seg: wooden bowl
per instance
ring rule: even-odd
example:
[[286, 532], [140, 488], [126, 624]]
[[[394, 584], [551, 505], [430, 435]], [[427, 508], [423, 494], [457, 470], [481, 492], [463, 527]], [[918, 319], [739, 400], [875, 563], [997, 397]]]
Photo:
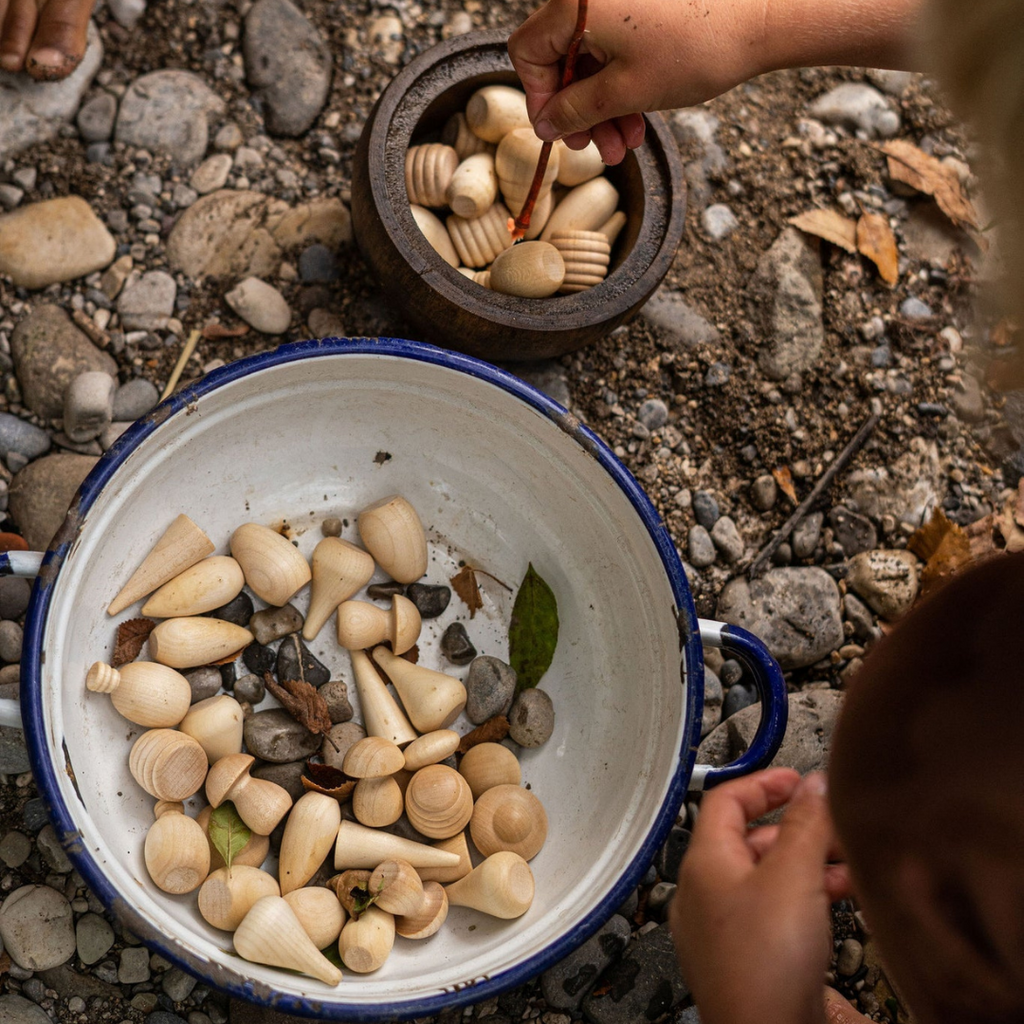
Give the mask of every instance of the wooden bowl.
[[530, 360], [568, 353], [603, 337], [638, 311], [666, 275], [683, 234], [687, 193], [675, 140], [661, 115], [646, 115], [646, 141], [618, 166], [608, 168], [607, 175], [619, 191], [629, 221], [615, 244], [608, 276], [600, 285], [582, 292], [537, 300], [494, 293], [473, 284], [444, 262], [423, 236], [410, 213], [404, 173], [405, 153], [411, 145], [436, 139], [449, 115], [464, 109], [469, 97], [481, 86], [496, 83], [519, 85], [507, 53], [507, 34], [488, 30], [459, 36], [433, 47], [409, 64], [385, 89], [371, 113], [358, 144], [353, 168], [352, 213], [355, 236], [365, 259], [405, 319], [418, 328], [425, 340], [489, 360]]

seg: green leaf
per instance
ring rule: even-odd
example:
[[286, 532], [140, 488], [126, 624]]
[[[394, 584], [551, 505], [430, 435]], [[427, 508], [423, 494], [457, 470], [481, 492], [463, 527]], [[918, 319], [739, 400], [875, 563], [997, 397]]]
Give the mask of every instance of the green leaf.
[[354, 911], [356, 915], [362, 914], [366, 910], [377, 902], [384, 889], [384, 880], [382, 879], [378, 885], [376, 892], [371, 894], [369, 888], [357, 888], [352, 890], [352, 894], [354, 901]]
[[335, 941], [320, 951], [324, 957], [336, 967], [342, 970], [345, 966], [341, 958], [340, 952], [337, 941]]
[[509, 662], [517, 674], [517, 691], [536, 686], [551, 664], [557, 644], [559, 625], [556, 599], [550, 587], [535, 570], [531, 563], [517, 593], [512, 612], [509, 630]]
[[230, 801], [226, 801], [211, 813], [208, 830], [210, 839], [214, 847], [224, 860], [226, 867], [230, 870], [233, 859], [250, 840], [252, 833], [239, 816], [234, 806]]

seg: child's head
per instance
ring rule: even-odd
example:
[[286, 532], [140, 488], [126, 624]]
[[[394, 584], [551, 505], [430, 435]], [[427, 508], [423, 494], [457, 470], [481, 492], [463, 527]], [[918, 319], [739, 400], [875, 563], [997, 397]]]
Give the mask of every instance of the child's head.
[[857, 891], [895, 981], [924, 1024], [1006, 1024], [1024, 1021], [1024, 554], [999, 556], [957, 577], [911, 613], [871, 653], [850, 688], [833, 744], [830, 786], [832, 812]]

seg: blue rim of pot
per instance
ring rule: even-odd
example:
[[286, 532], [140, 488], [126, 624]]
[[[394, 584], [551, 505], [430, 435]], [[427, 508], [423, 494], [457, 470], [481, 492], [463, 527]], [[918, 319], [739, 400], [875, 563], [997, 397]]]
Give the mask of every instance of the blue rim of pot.
[[[556, 402], [512, 374], [475, 358], [414, 341], [390, 338], [324, 339], [287, 344], [223, 366], [164, 400], [150, 414], [133, 424], [104, 454], [79, 489], [64, 523], [45, 554], [26, 619], [23, 668], [27, 682], [21, 693], [24, 728], [34, 774], [59, 838], [87, 885], [133, 934], [178, 966], [232, 996], [294, 1014], [324, 1019], [374, 1021], [423, 1016], [488, 999], [522, 984], [569, 954], [607, 921], [637, 885], [673, 826], [692, 772], [700, 736], [704, 689], [703, 656], [695, 609], [680, 559], [665, 525], [639, 484], [603, 441]], [[686, 689], [689, 721], [665, 800], [648, 834], [618, 881], [580, 922], [538, 953], [497, 974], [472, 980], [434, 996], [369, 1004], [344, 1002], [344, 985], [337, 989], [339, 1000], [285, 995], [204, 959], [182, 952], [169, 936], [152, 927], [110, 882], [84, 846], [73, 816], [61, 794], [46, 738], [41, 681], [43, 631], [61, 568], [94, 501], [131, 454], [168, 419], [210, 393], [247, 375], [299, 360], [331, 355], [362, 355], [400, 357], [448, 368], [496, 385], [544, 415], [596, 459], [629, 500], [657, 550], [673, 592], [680, 644], [680, 682]]]

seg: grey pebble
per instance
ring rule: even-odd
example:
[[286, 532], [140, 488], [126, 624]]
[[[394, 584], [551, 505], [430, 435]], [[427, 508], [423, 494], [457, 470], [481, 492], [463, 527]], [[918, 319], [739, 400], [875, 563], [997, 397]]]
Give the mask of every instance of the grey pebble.
[[352, 745], [366, 735], [365, 729], [358, 723], [350, 721], [332, 725], [329, 735], [330, 741], [325, 737], [320, 753], [325, 764], [336, 768], [341, 769], [345, 754]]
[[353, 709], [348, 696], [347, 684], [341, 680], [331, 680], [319, 687], [318, 694], [326, 703], [332, 724], [337, 724], [349, 721], [353, 716]]
[[106, 142], [112, 137], [117, 111], [117, 100], [111, 93], [99, 92], [80, 106], [76, 119], [76, 123], [82, 138], [86, 143]]
[[209, 617], [221, 619], [246, 628], [254, 614], [254, 606], [251, 598], [243, 591], [229, 603], [208, 613]]
[[931, 307], [921, 300], [912, 296], [904, 300], [900, 305], [900, 314], [907, 319], [923, 319], [932, 317], [934, 315]]
[[45, 862], [51, 870], [59, 874], [68, 874], [74, 867], [60, 843], [52, 824], [48, 824], [37, 835], [36, 842], [39, 850]]
[[286, 637], [279, 646], [276, 664], [277, 679], [282, 683], [286, 680], [303, 680], [316, 688], [330, 680], [330, 670], [319, 661], [308, 649], [298, 633], [292, 633]]
[[252, 705], [256, 705], [262, 702], [265, 696], [266, 688], [263, 680], [255, 674], [249, 673], [236, 680], [232, 689], [235, 700], [244, 701]]
[[556, 1010], [575, 1011], [595, 985], [602, 972], [623, 952], [630, 940], [630, 925], [624, 917], [616, 914], [593, 936], [563, 959], [544, 972], [541, 977], [541, 990], [548, 1006]]
[[848, 977], [853, 975], [860, 969], [864, 956], [864, 948], [858, 940], [851, 938], [846, 938], [840, 945], [837, 957], [837, 971], [841, 976]]
[[211, 666], [204, 666], [183, 673], [192, 690], [191, 704], [193, 704], [213, 696], [220, 692], [222, 682], [222, 678], [218, 668]]
[[[190, 996], [197, 983], [197, 979], [191, 975], [177, 968], [172, 968], [163, 975], [161, 982], [161, 987], [165, 995], [176, 1003], [182, 1002]], [[152, 1014], [148, 1020], [153, 1024], [153, 1018], [159, 1014]]]
[[50, 1018], [42, 1008], [23, 996], [14, 994], [0, 995], [0, 1019], [6, 1024], [51, 1024]]
[[659, 878], [664, 881], [673, 882], [677, 879], [684, 855], [688, 849], [692, 836], [690, 830], [679, 825], [674, 825], [670, 831], [655, 860], [655, 865]]
[[144, 947], [130, 947], [122, 950], [119, 958], [118, 981], [122, 984], [137, 984], [148, 981], [150, 976], [149, 951]]
[[101, 960], [110, 950], [114, 942], [113, 927], [101, 916], [94, 913], [86, 913], [81, 916], [76, 925], [76, 942], [78, 957], [85, 965], [92, 965]]
[[764, 474], [753, 481], [750, 492], [751, 502], [758, 511], [768, 511], [773, 508], [777, 500], [778, 489], [777, 484], [773, 476], [769, 474]]
[[877, 530], [871, 520], [842, 506], [836, 506], [829, 512], [829, 523], [833, 530], [836, 540], [841, 546], [846, 557], [851, 557], [861, 552], [875, 548], [878, 542]]
[[370, 585], [367, 589], [367, 596], [373, 600], [389, 600], [396, 595], [405, 593], [405, 585], [393, 581], [384, 582]]
[[242, 656], [243, 662], [250, 672], [262, 677], [265, 672], [272, 672], [276, 664], [277, 653], [274, 649], [255, 641], [244, 649]]
[[522, 747], [531, 748], [540, 746], [550, 738], [554, 727], [554, 710], [552, 700], [546, 692], [536, 687], [531, 687], [522, 691], [514, 701], [508, 715], [510, 726], [509, 736]]
[[706, 527], [698, 523], [690, 528], [687, 541], [688, 561], [698, 570], [708, 567], [714, 563], [716, 556], [714, 543]]
[[701, 736], [705, 735], [718, 725], [721, 717], [721, 707], [723, 700], [723, 689], [718, 675], [705, 665], [704, 670], [704, 703], [702, 717]]
[[469, 637], [465, 627], [461, 622], [456, 621], [449, 624], [441, 637], [440, 646], [441, 652], [447, 660], [456, 665], [466, 665], [476, 657], [477, 651]]
[[18, 206], [24, 196], [24, 191], [16, 186], [6, 183], [0, 184], [0, 206], [7, 210], [11, 210]]
[[718, 502], [709, 491], [699, 490], [692, 495], [692, 505], [694, 517], [697, 523], [709, 530], [713, 527], [720, 515]]
[[51, 448], [51, 440], [48, 432], [18, 417], [8, 413], [0, 413], [0, 453], [16, 452], [28, 460], [34, 459], [46, 453]]
[[73, 442], [82, 443], [95, 439], [110, 424], [113, 414], [113, 403], [117, 382], [111, 375], [101, 371], [86, 371], [75, 376], [65, 392], [63, 415], [64, 432]]
[[270, 709], [256, 712], [245, 720], [243, 733], [246, 747], [249, 753], [261, 759], [275, 763], [286, 763], [306, 758], [320, 749], [322, 739], [307, 729], [283, 709]]
[[854, 637], [861, 640], [872, 640], [878, 636], [878, 629], [871, 611], [855, 594], [847, 593], [843, 598], [843, 612], [846, 618], [854, 627]]
[[167, 271], [155, 270], [144, 273], [137, 279], [131, 276], [118, 297], [117, 308], [124, 328], [128, 331], [156, 331], [165, 329], [169, 318], [173, 315], [177, 288], [174, 278]]
[[706, 233], [715, 241], [722, 241], [732, 233], [739, 225], [739, 222], [729, 205], [719, 203], [707, 206], [701, 216], [701, 223]]
[[491, 655], [483, 655], [472, 660], [465, 683], [467, 691], [466, 716], [473, 724], [478, 725], [494, 716], [506, 713], [512, 704], [517, 684], [517, 675], [510, 665]]
[[734, 659], [725, 659], [718, 673], [720, 680], [724, 686], [731, 686], [739, 682], [743, 675], [743, 667], [740, 662]]
[[16, 622], [5, 620], [0, 622], [0, 660], [6, 663], [16, 663], [20, 661], [23, 641], [23, 631], [21, 626]]
[[158, 404], [159, 394], [154, 384], [145, 378], [138, 377], [120, 386], [115, 393], [112, 412], [114, 421], [133, 421], [149, 413]]
[[21, 866], [28, 858], [32, 851], [32, 844], [30, 838], [19, 831], [11, 830], [6, 833], [0, 841], [0, 859], [7, 867], [15, 869]]
[[339, 277], [339, 271], [337, 259], [334, 252], [325, 245], [317, 243], [306, 248], [300, 255], [298, 263], [298, 268], [301, 281], [306, 284], [335, 282]]
[[342, 520], [336, 517], [328, 517], [323, 520], [321, 524], [321, 532], [324, 537], [340, 537], [342, 532], [343, 526]]
[[721, 361], [711, 363], [705, 375], [704, 382], [705, 386], [711, 388], [724, 386], [729, 380], [731, 376], [731, 364]]
[[443, 613], [448, 606], [451, 596], [451, 590], [448, 586], [414, 583], [408, 586], [405, 596], [416, 606], [422, 618], [427, 619], [435, 618]]
[[639, 907], [639, 892], [635, 887], [616, 910], [616, 913], [624, 918], [628, 921], [632, 919]]
[[198, 194], [205, 195], [224, 187], [232, 170], [233, 162], [232, 157], [226, 153], [218, 153], [204, 160], [196, 169], [191, 176], [189, 184]]
[[793, 531], [791, 541], [793, 555], [797, 558], [804, 559], [812, 557], [819, 541], [824, 518], [824, 514], [820, 512], [813, 512], [802, 518]]
[[660, 881], [653, 886], [648, 894], [647, 908], [650, 915], [661, 922], [666, 919], [669, 905], [676, 892], [677, 885], [673, 882]]
[[278, 608], [267, 608], [255, 613], [249, 623], [248, 627], [259, 644], [266, 645], [289, 634], [301, 630], [304, 621], [302, 616], [293, 605], [289, 604]]
[[728, 563], [733, 563], [742, 558], [745, 548], [745, 544], [733, 520], [727, 516], [721, 516], [714, 524], [710, 533], [712, 541]]
[[35, 797], [26, 802], [22, 815], [25, 827], [34, 835], [48, 823], [49, 819], [44, 801], [40, 797]]
[[75, 950], [75, 936], [72, 911], [68, 900], [60, 893], [46, 885], [27, 885], [14, 890], [0, 906], [0, 937], [5, 951], [18, 966], [33, 971], [45, 970], [63, 963], [72, 956]]
[[650, 431], [658, 430], [668, 422], [669, 411], [665, 402], [657, 398], [645, 401], [640, 407], [637, 414], [640, 422]]
[[262, 764], [250, 771], [253, 777], [273, 782], [286, 790], [292, 798], [293, 802], [299, 799], [306, 791], [301, 781], [305, 760], [298, 760], [290, 762]]
[[19, 774], [30, 769], [31, 763], [28, 754], [23, 731], [19, 728], [0, 726], [0, 773], [13, 774]]

